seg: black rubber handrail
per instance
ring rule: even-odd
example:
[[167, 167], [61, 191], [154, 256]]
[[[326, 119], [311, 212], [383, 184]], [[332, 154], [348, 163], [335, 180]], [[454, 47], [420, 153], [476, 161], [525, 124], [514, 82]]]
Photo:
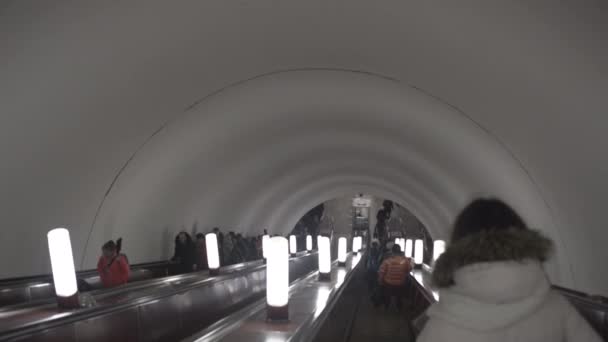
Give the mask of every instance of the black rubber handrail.
[[[5, 287], [15, 287], [15, 285], [23, 284], [26, 285], [30, 283], [34, 284], [44, 282], [52, 282], [52, 274], [42, 274], [30, 276], [18, 277], [0, 279], [0, 288]], [[130, 269], [149, 268], [156, 267], [160, 267], [164, 265], [169, 265], [172, 263], [166, 260], [164, 261], [149, 262], [130, 265]], [[97, 269], [89, 269], [76, 272], [76, 278], [82, 278], [97, 274]]]
[[[67, 312], [66, 316], [58, 318], [49, 318], [29, 323], [23, 326], [17, 326], [0, 332], [0, 339], [5, 338], [12, 338], [15, 333], [21, 335], [36, 331], [52, 328], [63, 325], [109, 313], [121, 311], [127, 308], [139, 306], [145, 303], [161, 299], [202, 286], [206, 286], [215, 283], [238, 277], [244, 273], [254, 272], [265, 267], [261, 260], [257, 261], [227, 266], [226, 268], [237, 268], [247, 264], [260, 264], [252, 267], [244, 267], [233, 272], [202, 279], [178, 288], [173, 288], [145, 296], [130, 300], [126, 302], [105, 306], [99, 306]], [[308, 256], [312, 256], [317, 253], [299, 253], [289, 260]], [[173, 276], [162, 278], [161, 282], [169, 278], [177, 277], [176, 282], [181, 277], [187, 277], [189, 274], [178, 276]], [[124, 288], [110, 289], [116, 291], [124, 290]]]

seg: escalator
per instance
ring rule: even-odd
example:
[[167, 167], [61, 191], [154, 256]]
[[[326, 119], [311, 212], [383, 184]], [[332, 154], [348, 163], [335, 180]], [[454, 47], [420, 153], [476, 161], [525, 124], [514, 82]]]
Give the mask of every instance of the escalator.
[[[238, 308], [260, 298], [265, 288], [265, 267], [261, 260], [222, 268], [219, 276], [209, 277], [207, 272], [200, 272], [162, 278], [130, 284], [114, 289], [93, 291], [89, 294], [93, 303], [91, 307], [74, 310], [59, 310], [54, 302], [38, 303], [29, 303], [6, 307], [0, 313], [0, 340], [19, 341], [149, 341], [175, 340], [205, 326]], [[290, 280], [292, 281], [316, 269], [317, 265], [317, 254], [301, 253], [290, 259]]]
[[[55, 294], [53, 283], [52, 275], [39, 275], [37, 276], [14, 278], [0, 280], [0, 312], [5, 307], [11, 305], [17, 305], [23, 303], [34, 302], [41, 303], [42, 301], [54, 298]], [[132, 265], [129, 277], [129, 283], [166, 276], [170, 273], [171, 263], [164, 261], [159, 262], [145, 263]], [[103, 288], [97, 270], [87, 270], [76, 273], [81, 291], [97, 290]]]
[[[381, 342], [398, 340], [404, 342], [415, 341], [416, 336], [423, 329], [427, 319], [425, 312], [428, 307], [437, 300], [438, 294], [429, 286], [430, 268], [413, 270], [405, 290], [405, 298], [403, 311], [399, 311], [393, 306], [386, 310], [382, 307], [375, 308], [372, 304], [364, 275], [360, 272], [349, 284], [342, 294], [318, 334], [310, 341], [319, 342], [359, 342], [368, 341]], [[604, 299], [568, 289], [555, 286], [553, 288], [567, 298], [582, 315], [607, 342], [608, 340], [608, 302]]]

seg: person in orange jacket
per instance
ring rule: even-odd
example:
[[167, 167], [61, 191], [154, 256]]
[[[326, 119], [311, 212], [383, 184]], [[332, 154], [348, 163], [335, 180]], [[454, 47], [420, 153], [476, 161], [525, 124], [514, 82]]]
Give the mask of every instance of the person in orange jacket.
[[413, 269], [412, 260], [404, 256], [399, 245], [395, 244], [392, 248], [392, 255], [382, 262], [378, 274], [378, 278], [382, 291], [382, 295], [385, 308], [388, 309], [392, 297], [396, 297], [396, 304], [398, 309], [401, 310], [402, 306], [402, 298], [405, 291], [405, 285], [408, 275], [411, 271]]
[[99, 259], [97, 269], [103, 285], [105, 288], [109, 288], [125, 284], [128, 282], [130, 270], [128, 261], [125, 255], [120, 253], [121, 241], [123, 239], [118, 239], [116, 243], [113, 241], [109, 241], [102, 246], [102, 255]]

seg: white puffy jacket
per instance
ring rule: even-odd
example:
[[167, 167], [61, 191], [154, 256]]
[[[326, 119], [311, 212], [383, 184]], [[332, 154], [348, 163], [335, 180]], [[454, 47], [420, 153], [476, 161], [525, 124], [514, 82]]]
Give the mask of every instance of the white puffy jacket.
[[540, 262], [536, 260], [527, 260], [523, 262], [512, 261], [480, 263], [465, 266], [453, 272], [454, 285], [440, 290], [440, 301], [428, 310], [429, 320], [417, 341], [422, 342], [482, 342], [529, 342], [602, 342], [601, 338], [568, 301], [551, 288]]

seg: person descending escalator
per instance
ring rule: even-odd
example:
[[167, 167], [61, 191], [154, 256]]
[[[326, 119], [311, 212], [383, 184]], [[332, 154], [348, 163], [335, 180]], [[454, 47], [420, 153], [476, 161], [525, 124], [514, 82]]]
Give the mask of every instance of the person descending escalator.
[[368, 289], [370, 293], [374, 293], [378, 284], [378, 270], [379, 270], [383, 255], [382, 251], [377, 240], [373, 240], [368, 255], [366, 264], [366, 268], [368, 284]]
[[405, 293], [405, 286], [408, 275], [414, 267], [411, 259], [404, 256], [399, 245], [394, 243], [391, 250], [391, 255], [382, 262], [378, 274], [378, 279], [381, 289], [383, 303], [386, 309], [389, 308], [392, 298], [395, 298], [397, 309], [401, 310], [403, 305], [402, 300]]
[[197, 264], [196, 247], [191, 237], [188, 233], [182, 231], [176, 236], [175, 241], [175, 246], [174, 255], [171, 260], [171, 261], [175, 263], [174, 268], [174, 274], [179, 274], [191, 272], [197, 270]]
[[111, 240], [105, 243], [102, 247], [102, 255], [99, 259], [97, 266], [97, 270], [104, 288], [110, 288], [125, 284], [128, 282], [130, 270], [129, 263], [126, 255], [120, 253], [122, 245], [122, 239], [120, 238], [115, 242]]
[[390, 216], [384, 209], [380, 209], [382, 210], [379, 210], [376, 217], [377, 217], [377, 222], [374, 231], [374, 237], [378, 239], [382, 245], [386, 243], [388, 238], [387, 231], [387, 221]]
[[521, 217], [504, 202], [494, 199], [477, 199], [465, 208], [457, 218], [453, 228], [450, 245], [436, 262], [432, 276], [434, 284], [439, 288], [439, 301], [426, 311], [429, 319], [417, 340], [421, 342], [461, 341], [478, 342], [483, 341], [588, 342], [601, 342], [602, 340], [589, 324], [565, 298], [552, 289], [542, 264], [550, 258], [553, 248], [552, 241], [539, 232], [529, 229]]

